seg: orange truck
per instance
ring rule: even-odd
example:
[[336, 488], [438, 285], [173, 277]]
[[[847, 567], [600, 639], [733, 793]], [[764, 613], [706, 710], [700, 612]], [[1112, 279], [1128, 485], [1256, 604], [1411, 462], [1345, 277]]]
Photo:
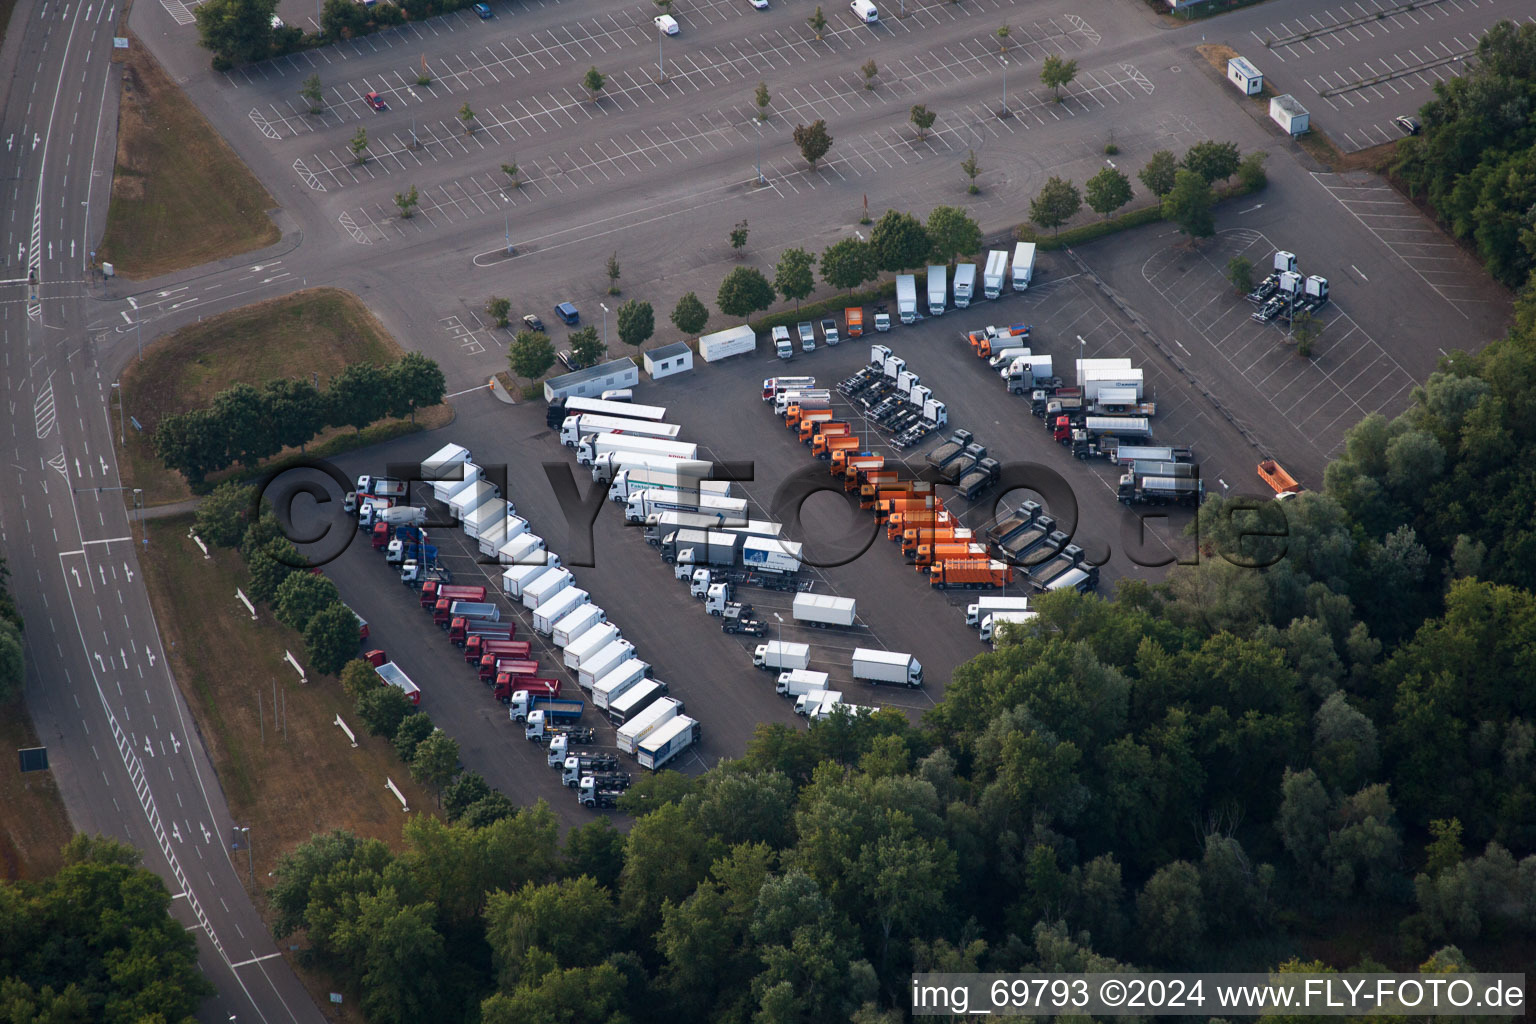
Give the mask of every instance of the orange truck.
[[843, 434], [819, 435], [812, 439], [811, 449], [813, 456], [820, 459], [829, 459], [834, 452], [841, 450], [848, 451], [852, 454], [858, 454], [861, 450], [861, 440], [852, 434]]
[[818, 436], [839, 436], [851, 432], [851, 427], [844, 421], [820, 418], [807, 421], [803, 418], [800, 425], [799, 438], [802, 443], [809, 444]]
[[830, 409], [813, 409], [801, 411], [794, 425], [786, 424], [786, 429], [794, 429], [798, 427], [803, 437], [807, 432], [807, 424], [813, 424], [819, 422], [828, 422], [833, 420], [835, 413]]
[[[840, 476], [845, 473], [848, 459], [861, 455], [874, 454], [863, 447], [861, 439], [851, 435], [844, 437], [833, 437], [827, 443], [830, 461], [829, 474], [835, 476]], [[852, 441], [851, 445], [846, 443]]]
[[987, 558], [988, 552], [985, 545], [967, 540], [925, 542], [917, 545], [911, 557], [920, 571], [930, 565], [945, 561], [983, 559]]
[[797, 426], [803, 414], [812, 410], [830, 410], [831, 406], [830, 399], [817, 397], [813, 398], [802, 398], [787, 405], [785, 411], [786, 427], [793, 428]]
[[900, 541], [905, 529], [947, 523], [949, 514], [943, 510], [926, 510], [917, 512], [894, 515], [887, 522], [887, 540]]
[[1265, 459], [1257, 465], [1258, 475], [1276, 492], [1277, 497], [1296, 493], [1304, 488], [1274, 459]]
[[887, 499], [910, 497], [916, 495], [934, 496], [931, 483], [907, 479], [877, 483], [866, 483], [860, 486], [860, 507], [866, 509], [876, 508]]
[[862, 307], [847, 307], [845, 311], [845, 320], [848, 337], [852, 338], [861, 337], [863, 333], [863, 312]]
[[919, 547], [942, 543], [970, 543], [974, 538], [972, 531], [953, 521], [928, 526], [909, 527], [903, 530], [901, 537], [901, 549], [904, 557], [914, 557]]
[[877, 454], [851, 456], [846, 459], [844, 469], [845, 481], [850, 479], [854, 481], [854, 486], [847, 489], [854, 489], [857, 485], [859, 474], [883, 469], [884, 463], [884, 456]]
[[856, 468], [857, 461], [868, 456], [856, 456], [847, 461], [849, 465], [845, 468], [844, 485], [845, 492], [859, 491], [863, 486], [889, 486], [900, 481], [900, 471], [895, 469], [860, 470]]
[[985, 559], [946, 560], [930, 566], [928, 571], [930, 585], [935, 588], [948, 588], [993, 589], [1006, 586], [1013, 581], [1013, 569], [1008, 563]]
[[980, 358], [990, 358], [994, 350], [1005, 347], [1010, 341], [1028, 339], [1030, 335], [1030, 326], [1021, 324], [1008, 327], [998, 327], [990, 326], [978, 331], [968, 332], [967, 339], [974, 354]]
[[931, 494], [923, 494], [904, 497], [883, 499], [876, 507], [876, 522], [884, 521], [890, 514], [931, 508], [938, 509], [943, 507], [942, 501], [938, 496]]

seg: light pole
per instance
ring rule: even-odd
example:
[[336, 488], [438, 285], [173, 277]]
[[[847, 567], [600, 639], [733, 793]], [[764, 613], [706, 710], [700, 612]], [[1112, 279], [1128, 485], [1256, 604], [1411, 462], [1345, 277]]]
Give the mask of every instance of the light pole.
[[120, 382], [113, 382], [111, 386], [113, 390], [117, 393], [117, 399], [119, 407], [120, 418], [120, 446], [125, 446], [124, 397], [120, 387]]
[[600, 303], [600, 307], [603, 313], [603, 343], [606, 350], [608, 344], [607, 325], [607, 321], [609, 310], [605, 303]]
[[658, 26], [658, 66], [659, 70], [658, 83], [665, 82], [664, 54], [663, 49], [664, 40], [666, 33], [664, 29]]
[[136, 332], [137, 356], [138, 361], [142, 362], [142, 315], [136, 308], [135, 313], [134, 324]]
[[501, 197], [504, 204], [504, 221], [505, 243], [505, 251], [507, 255], [513, 255], [513, 248], [510, 241], [510, 201], [506, 195], [502, 193]]
[[760, 117], [757, 121], [757, 154], [756, 158], [757, 180], [759, 186], [763, 184], [764, 180], [761, 168], [762, 122]]
[[1002, 108], [999, 113], [1000, 118], [1006, 118], [1010, 116], [1007, 101], [1007, 81], [1006, 81], [1008, 62], [1005, 57], [1001, 61], [1003, 77]]
[[250, 830], [249, 826], [239, 827], [243, 835], [248, 855], [248, 868], [250, 879], [251, 889], [254, 894], [255, 889], [252, 847], [250, 839]]

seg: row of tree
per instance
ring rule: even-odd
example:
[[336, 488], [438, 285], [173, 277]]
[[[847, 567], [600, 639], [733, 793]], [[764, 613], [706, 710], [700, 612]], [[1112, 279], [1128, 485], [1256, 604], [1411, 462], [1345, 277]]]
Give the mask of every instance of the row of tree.
[[9, 591], [9, 570], [4, 558], [0, 556], [0, 708], [20, 695], [25, 679], [25, 642], [23, 634], [23, 619]]
[[164, 416], [151, 426], [156, 452], [168, 468], [181, 472], [190, 482], [199, 483], [209, 474], [236, 464], [251, 467], [287, 448], [302, 447], [324, 428], [350, 426], [358, 431], [380, 419], [414, 417], [417, 410], [441, 403], [447, 382], [436, 362], [418, 353], [408, 353], [394, 363], [383, 367], [367, 363], [353, 363], [331, 378], [323, 391], [306, 379], [277, 379], [260, 388], [241, 382], [219, 393], [208, 408]]

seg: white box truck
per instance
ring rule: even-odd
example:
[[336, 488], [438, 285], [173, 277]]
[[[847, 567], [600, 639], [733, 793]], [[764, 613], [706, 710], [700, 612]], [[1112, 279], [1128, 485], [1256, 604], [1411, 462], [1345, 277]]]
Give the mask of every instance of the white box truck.
[[696, 460], [698, 455], [698, 445], [691, 443], [620, 434], [599, 434], [583, 438], [577, 447], [577, 460], [579, 464], [590, 465], [601, 455], [620, 452], [632, 454], [661, 456], [666, 458]]
[[567, 447], [576, 447], [581, 438], [594, 434], [611, 433], [655, 437], [669, 440], [675, 439], [681, 430], [681, 426], [650, 421], [598, 415], [583, 414], [578, 416], [568, 416], [561, 425], [560, 442]]
[[988, 299], [995, 299], [1000, 297], [1005, 281], [1008, 265], [1008, 253], [1004, 250], [990, 250], [988, 256], [983, 277], [983, 294]]
[[712, 462], [698, 460], [667, 460], [667, 465], [656, 467], [638, 467], [621, 469], [614, 475], [608, 491], [608, 500], [625, 503], [631, 494], [646, 490], [680, 491], [686, 493], [706, 493], [729, 497], [731, 493], [731, 484], [727, 481], [716, 481], [706, 479], [712, 471]]
[[903, 324], [910, 324], [915, 323], [917, 316], [917, 300], [915, 284], [915, 275], [905, 274], [896, 276], [896, 290], [899, 320]]
[[854, 598], [806, 593], [797, 593], [792, 602], [792, 616], [797, 621], [819, 627], [833, 626], [846, 628], [854, 625], [856, 616], [856, 603]]
[[706, 362], [713, 362], [730, 357], [749, 353], [755, 351], [756, 339], [755, 333], [749, 325], [741, 325], [702, 336], [698, 340], [699, 356]]
[[448, 508], [454, 519], [461, 519], [485, 503], [497, 499], [496, 488], [485, 480], [477, 480], [456, 492], [448, 501]]
[[829, 678], [828, 673], [803, 669], [797, 669], [781, 672], [776, 681], [775, 692], [781, 696], [790, 697], [798, 697], [804, 694], [818, 690], [826, 690]]
[[801, 570], [803, 546], [798, 542], [749, 536], [743, 542], [741, 548], [741, 564], [748, 569], [783, 576], [796, 574]]
[[513, 512], [509, 503], [499, 498], [494, 498], [484, 502], [464, 515], [461, 520], [461, 526], [466, 536], [476, 539]]
[[589, 658], [621, 636], [619, 628], [614, 623], [605, 623], [583, 633], [580, 638], [570, 643], [564, 648], [563, 661], [567, 668], [578, 669], [585, 658]]
[[612, 699], [607, 709], [609, 720], [617, 727], [630, 720], [667, 694], [668, 690], [667, 683], [645, 677]]
[[567, 588], [574, 585], [574, 575], [566, 568], [553, 568], [524, 587], [520, 596], [522, 605], [531, 611], [536, 611], [545, 602], [553, 598]]
[[698, 741], [701, 729], [697, 721], [685, 715], [678, 715], [667, 721], [638, 741], [636, 749], [636, 760], [641, 767], [657, 771]]
[[979, 627], [982, 617], [993, 612], [1025, 611], [1030, 609], [1029, 599], [1025, 597], [990, 596], [981, 598], [975, 603], [967, 606], [965, 622], [968, 627]]
[[1014, 291], [1025, 291], [1031, 282], [1035, 263], [1036, 251], [1036, 244], [1032, 242], [1018, 242], [1015, 247], [1012, 264], [1012, 287]]
[[544, 552], [547, 561], [543, 564], [519, 564], [508, 567], [503, 573], [502, 578], [503, 593], [512, 598], [520, 599], [526, 587], [533, 583], [541, 576], [558, 566], [558, 556], [552, 553]]
[[529, 531], [525, 530], [505, 543], [498, 551], [498, 559], [502, 564], [512, 566], [543, 565], [559, 557], [548, 552], [544, 540], [539, 536]]
[[579, 685], [585, 689], [591, 690], [596, 682], [627, 660], [635, 660], [635, 647], [630, 641], [619, 639], [586, 659], [577, 671]]
[[1076, 377], [1076, 383], [1081, 386], [1084, 382], [1085, 371], [1094, 370], [1129, 370], [1133, 368], [1131, 359], [1127, 357], [1079, 359], [1074, 361]]
[[927, 269], [927, 289], [928, 311], [930, 316], [940, 316], [945, 312], [948, 288], [947, 275], [947, 267], [943, 265], [929, 265]]
[[629, 719], [617, 730], [617, 745], [620, 751], [632, 755], [636, 753], [639, 741], [664, 724], [683, 712], [685, 706], [683, 702], [669, 697], [661, 697], [640, 712]]
[[1038, 612], [1027, 610], [1015, 610], [1011, 611], [996, 611], [988, 613], [980, 622], [980, 640], [985, 643], [990, 642], [995, 643], [998, 627], [1007, 624], [1025, 624], [1037, 617]]
[[428, 477], [424, 466], [423, 477], [432, 480], [434, 496], [438, 501], [446, 503], [455, 495], [471, 484], [480, 481], [482, 472], [478, 466], [470, 462], [466, 461], [461, 463], [445, 465], [434, 477]]
[[555, 624], [571, 612], [589, 602], [589, 593], [573, 583], [539, 604], [533, 616], [533, 626], [536, 632], [548, 636], [552, 634]]
[[631, 523], [646, 522], [651, 515], [664, 512], [685, 512], [717, 516], [717, 525], [740, 524], [749, 521], [749, 506], [746, 499], [722, 497], [705, 493], [669, 490], [648, 490], [632, 493], [626, 503], [625, 520]]
[[968, 307], [974, 294], [977, 275], [977, 266], [973, 263], [961, 263], [956, 266], [953, 287], [953, 299], [956, 309], [962, 309]]
[[856, 648], [851, 659], [854, 678], [877, 685], [884, 683], [903, 685], [915, 688], [922, 684], [922, 666], [911, 654], [862, 648]]
[[809, 663], [809, 648], [808, 644], [777, 641], [770, 641], [755, 648], [753, 658], [754, 667], [764, 670], [786, 671], [807, 668]]
[[796, 697], [794, 710], [797, 715], [806, 716], [824, 704], [834, 704], [842, 702], [843, 691], [821, 689]]
[[645, 678], [650, 666], [637, 658], [629, 657], [620, 661], [610, 670], [595, 678], [592, 688], [592, 703], [595, 708], [602, 710], [608, 710], [615, 699], [621, 696], [630, 688]]
[[597, 605], [588, 603], [577, 607], [555, 622], [552, 633], [552, 639], [556, 646], [563, 649], [568, 646], [590, 629], [607, 622], [605, 611]]

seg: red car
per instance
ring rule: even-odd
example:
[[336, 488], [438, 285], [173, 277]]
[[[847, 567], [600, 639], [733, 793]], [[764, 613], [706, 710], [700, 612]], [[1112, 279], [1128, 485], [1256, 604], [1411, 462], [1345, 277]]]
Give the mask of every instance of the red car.
[[387, 104], [383, 97], [376, 92], [368, 92], [365, 97], [368, 104], [376, 111], [384, 111], [388, 109]]

